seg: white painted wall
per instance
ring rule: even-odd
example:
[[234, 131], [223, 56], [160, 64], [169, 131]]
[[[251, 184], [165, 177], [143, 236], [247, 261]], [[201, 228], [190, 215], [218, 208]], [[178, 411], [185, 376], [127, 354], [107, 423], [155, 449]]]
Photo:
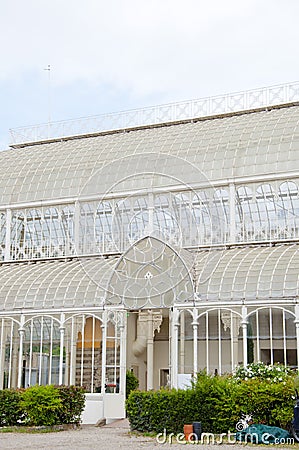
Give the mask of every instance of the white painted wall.
[[103, 398], [102, 394], [92, 393], [86, 393], [85, 395], [86, 399], [85, 408], [82, 415], [82, 424], [95, 424], [100, 420], [104, 418], [103, 399]]

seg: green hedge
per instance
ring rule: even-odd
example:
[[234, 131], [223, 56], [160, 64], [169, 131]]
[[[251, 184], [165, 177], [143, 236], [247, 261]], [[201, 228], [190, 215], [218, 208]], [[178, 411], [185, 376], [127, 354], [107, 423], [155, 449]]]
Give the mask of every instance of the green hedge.
[[6, 389], [4, 390], [0, 390], [0, 427], [17, 425], [24, 420], [24, 414], [20, 403], [21, 399], [21, 390], [12, 390]]
[[59, 412], [62, 408], [62, 401], [60, 397], [58, 389], [51, 385], [47, 385], [45, 386], [32, 386], [25, 390], [21, 395], [20, 403], [21, 407], [25, 414], [26, 419], [25, 422], [30, 425], [35, 426], [40, 426], [45, 425], [49, 426], [56, 425], [58, 421], [58, 416]]
[[82, 387], [74, 386], [57, 386], [62, 403], [62, 407], [59, 411], [58, 415], [58, 419], [59, 423], [64, 424], [76, 424], [78, 425], [81, 421], [81, 416], [85, 406], [85, 399], [84, 390]]
[[235, 426], [242, 412], [252, 414], [255, 423], [263, 423], [284, 428], [288, 427], [293, 414], [294, 398], [294, 381], [292, 376], [287, 377], [283, 382], [275, 383], [268, 380], [253, 379], [238, 381], [234, 377], [222, 376], [212, 377], [200, 372], [194, 386], [187, 390], [164, 390], [145, 392], [133, 391], [126, 402], [127, 414], [132, 430], [159, 433], [166, 429], [168, 433], [179, 433], [183, 431], [184, 424], [201, 421], [204, 432], [219, 433], [235, 430]]
[[131, 392], [132, 391], [137, 389], [139, 385], [139, 381], [138, 379], [132, 371], [128, 370], [127, 369], [126, 376], [126, 398], [128, 398], [128, 397]]
[[44, 426], [49, 426], [61, 424], [79, 424], [81, 420], [81, 416], [85, 405], [85, 398], [84, 391], [81, 387], [71, 386], [57, 386], [49, 385], [47, 386], [33, 386], [26, 389], [17, 390], [7, 389], [0, 391], [0, 426], [14, 426], [21, 425]]

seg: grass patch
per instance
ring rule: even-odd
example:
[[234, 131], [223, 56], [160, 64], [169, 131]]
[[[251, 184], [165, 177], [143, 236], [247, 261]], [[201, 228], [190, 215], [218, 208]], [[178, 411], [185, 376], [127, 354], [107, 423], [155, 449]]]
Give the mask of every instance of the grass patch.
[[0, 433], [24, 433], [31, 434], [50, 433], [64, 431], [65, 429], [62, 425], [58, 425], [56, 426], [43, 426], [37, 427], [17, 426], [1, 427], [0, 429]]

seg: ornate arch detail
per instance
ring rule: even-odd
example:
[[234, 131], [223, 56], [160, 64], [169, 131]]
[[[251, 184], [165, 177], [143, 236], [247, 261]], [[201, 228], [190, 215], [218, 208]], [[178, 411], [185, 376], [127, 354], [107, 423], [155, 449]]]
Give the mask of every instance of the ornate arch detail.
[[[284, 306], [276, 305], [274, 303], [274, 305], [270, 303], [269, 305], [258, 307], [248, 313], [246, 320], [250, 318], [249, 317], [254, 315], [256, 312], [264, 310], [275, 309], [283, 311], [289, 314], [294, 317], [294, 319], [296, 318], [296, 314], [292, 311]], [[288, 305], [286, 306], [291, 306], [289, 305]]]
[[48, 314], [39, 313], [32, 316], [26, 316], [26, 319], [24, 323], [24, 326], [27, 326], [33, 320], [43, 318], [48, 318], [52, 320], [59, 325], [61, 324], [59, 318], [55, 317], [54, 315]]
[[147, 236], [134, 243], [122, 256], [115, 267], [108, 282], [106, 297], [105, 301], [106, 305], [122, 305], [128, 309], [138, 309], [169, 308], [175, 303], [181, 303], [193, 299], [194, 293], [194, 285], [192, 279], [192, 275], [193, 259], [191, 254], [185, 250], [181, 249], [175, 249], [160, 239], [152, 236]]

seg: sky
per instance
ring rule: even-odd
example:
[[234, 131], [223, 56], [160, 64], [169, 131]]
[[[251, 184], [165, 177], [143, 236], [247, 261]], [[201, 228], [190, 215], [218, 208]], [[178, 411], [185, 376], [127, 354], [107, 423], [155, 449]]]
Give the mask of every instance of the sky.
[[183, 0], [51, 0], [0, 0], [0, 149], [6, 148], [10, 141], [9, 129], [53, 121], [70, 119], [216, 95], [291, 82], [299, 81], [299, 60], [298, 55], [299, 33], [299, 0]]

